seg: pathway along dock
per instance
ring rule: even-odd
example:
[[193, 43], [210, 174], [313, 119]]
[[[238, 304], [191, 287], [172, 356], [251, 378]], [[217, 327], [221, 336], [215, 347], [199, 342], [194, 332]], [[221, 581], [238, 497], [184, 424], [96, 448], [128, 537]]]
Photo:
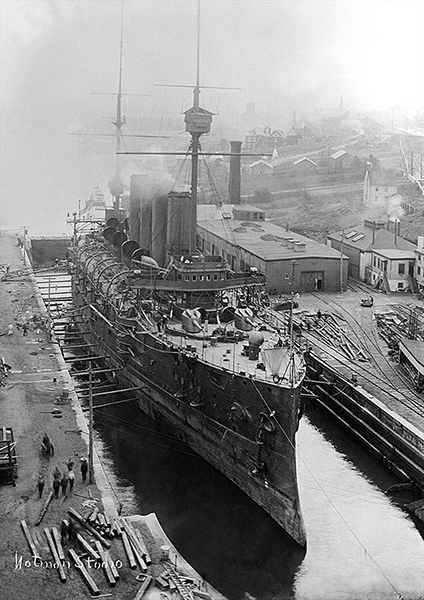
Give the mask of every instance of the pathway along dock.
[[[389, 312], [394, 304], [406, 299], [402, 296], [368, 292], [374, 299], [374, 306], [361, 306], [362, 289], [336, 294], [303, 294], [295, 319], [297, 326], [301, 325], [303, 341], [310, 349], [308, 375], [305, 384], [305, 402], [316, 401], [353, 434], [377, 457], [404, 482], [413, 482], [419, 494], [424, 495], [424, 394], [419, 391], [399, 364], [393, 361], [389, 353], [390, 348], [379, 334], [376, 321], [376, 315]], [[423, 519], [424, 514], [424, 502], [414, 508], [415, 515]], [[414, 304], [414, 297], [407, 296], [408, 302]]]
[[[74, 393], [70, 376], [57, 343], [51, 340], [46, 309], [26, 258], [24, 264], [17, 236], [0, 232], [0, 344], [2, 363], [0, 370], [0, 426], [12, 428], [16, 444], [17, 476], [12, 486], [7, 480], [0, 482], [0, 513], [2, 517], [2, 534], [0, 538], [0, 576], [2, 596], [8, 600], [24, 600], [37, 597], [47, 600], [57, 600], [62, 594], [75, 600], [84, 600], [92, 596], [112, 594], [115, 600], [159, 600], [162, 594], [177, 588], [182, 598], [224, 600], [223, 596], [202, 579], [172, 545], [153, 514], [146, 516], [119, 516], [100, 463], [94, 459], [95, 477], [94, 483], [83, 482], [80, 467], [82, 457], [87, 457], [87, 423]], [[68, 487], [55, 498], [52, 492], [53, 473], [57, 467], [61, 474], [69, 472], [67, 465], [70, 459], [74, 462], [75, 482], [72, 492]], [[61, 545], [59, 532], [64, 519], [78, 526], [78, 540]], [[54, 454], [46, 456], [42, 451], [42, 440], [46, 432], [54, 447]], [[62, 289], [54, 296], [53, 284], [50, 290], [51, 310], [55, 301], [67, 300]], [[41, 499], [37, 488], [40, 474], [44, 482]], [[73, 567], [78, 554], [86, 569]], [[58, 558], [62, 565], [60, 570], [54, 564]]]

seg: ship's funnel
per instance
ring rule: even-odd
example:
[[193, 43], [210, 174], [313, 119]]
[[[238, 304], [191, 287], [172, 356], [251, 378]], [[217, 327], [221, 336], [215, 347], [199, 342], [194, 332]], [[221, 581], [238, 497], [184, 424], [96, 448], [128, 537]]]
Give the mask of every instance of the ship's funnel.
[[160, 265], [165, 265], [167, 260], [166, 249], [166, 236], [167, 230], [166, 225], [168, 218], [168, 199], [167, 195], [161, 195], [156, 197], [153, 203], [152, 210], [152, 254]]
[[242, 142], [238, 141], [230, 141], [231, 149], [231, 154], [235, 154], [230, 157], [229, 191], [229, 204], [241, 204], [241, 150]]
[[138, 174], [131, 176], [130, 181], [129, 217], [129, 232], [132, 239], [140, 241], [140, 228], [141, 224], [140, 220], [142, 187], [143, 177]]
[[168, 195], [168, 211], [167, 234], [167, 243], [169, 254], [184, 255], [189, 254], [190, 226], [190, 193], [185, 192], [181, 193], [171, 191]]

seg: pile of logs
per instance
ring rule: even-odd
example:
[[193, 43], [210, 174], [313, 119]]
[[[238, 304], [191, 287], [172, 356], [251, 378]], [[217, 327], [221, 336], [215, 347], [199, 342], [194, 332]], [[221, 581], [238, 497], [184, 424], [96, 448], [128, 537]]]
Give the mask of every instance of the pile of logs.
[[[185, 600], [208, 599], [212, 598], [203, 588], [203, 583], [186, 576], [179, 572], [169, 559], [169, 552], [161, 557], [161, 565], [152, 565], [152, 561], [144, 539], [139, 528], [135, 526], [129, 518], [121, 517], [110, 518], [97, 507], [91, 508], [81, 515], [75, 508], [68, 507], [68, 520], [63, 520], [60, 528], [54, 527], [43, 529], [44, 539], [41, 531], [34, 528], [32, 532], [25, 521], [20, 522], [31, 552], [31, 556], [43, 562], [39, 548], [44, 551], [48, 549], [50, 555], [48, 560], [57, 570], [61, 582], [65, 583], [69, 576], [69, 569], [73, 565], [80, 574], [89, 589], [92, 596], [100, 596], [100, 588], [92, 575], [102, 570], [109, 587], [114, 587], [120, 579], [119, 569], [125, 566], [130, 569], [140, 571], [136, 578], [142, 583], [133, 600], [141, 600], [150, 586], [154, 585], [162, 591], [176, 592]], [[113, 553], [121, 556], [123, 560], [113, 560], [110, 553], [113, 539]], [[63, 538], [63, 531], [69, 531], [69, 540]], [[72, 528], [74, 535], [70, 534]]]
[[369, 358], [360, 344], [352, 340], [352, 334], [348, 328], [347, 323], [339, 317], [337, 319], [332, 313], [323, 313], [319, 318], [314, 314], [310, 314], [302, 315], [302, 328], [308, 332], [317, 335], [323, 342], [332, 347], [337, 349], [342, 352], [351, 360], [368, 361]]

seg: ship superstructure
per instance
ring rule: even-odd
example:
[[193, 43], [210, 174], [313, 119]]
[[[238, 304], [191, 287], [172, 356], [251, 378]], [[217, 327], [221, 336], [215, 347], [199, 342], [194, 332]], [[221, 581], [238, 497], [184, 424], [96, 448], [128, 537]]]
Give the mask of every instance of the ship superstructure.
[[[305, 368], [302, 352], [294, 346], [290, 314], [273, 311], [264, 289], [265, 278], [257, 269], [247, 267], [244, 272], [233, 272], [224, 257], [200, 252], [196, 243], [197, 211], [197, 185], [200, 136], [210, 131], [213, 114], [199, 106], [200, 85], [197, 74], [193, 107], [185, 112], [186, 130], [190, 133], [191, 189], [148, 197], [139, 192], [140, 175], [132, 181], [133, 200], [139, 201], [137, 222], [118, 214], [105, 220], [100, 229], [86, 233], [88, 224], [74, 215], [73, 282], [74, 301], [87, 338], [109, 362], [123, 386], [137, 389], [139, 407], [155, 420], [166, 425], [176, 436], [223, 473], [258, 504], [302, 546], [307, 545], [297, 485], [295, 437], [301, 415], [300, 397]], [[115, 208], [119, 208], [119, 190], [114, 188]]]

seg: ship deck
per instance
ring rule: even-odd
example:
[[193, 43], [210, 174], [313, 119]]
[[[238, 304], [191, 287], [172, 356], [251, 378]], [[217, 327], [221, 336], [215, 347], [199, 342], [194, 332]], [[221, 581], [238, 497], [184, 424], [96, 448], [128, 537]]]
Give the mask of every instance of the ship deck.
[[211, 331], [204, 331], [198, 334], [187, 334], [183, 329], [180, 322], [170, 321], [166, 328], [166, 333], [159, 334], [169, 342], [184, 348], [188, 355], [196, 356], [199, 360], [223, 370], [249, 376], [260, 382], [266, 382], [273, 385], [278, 384], [284, 387], [290, 387], [299, 383], [304, 375], [303, 358], [295, 352], [291, 361], [292, 354], [286, 339], [286, 345], [282, 347], [282, 361], [276, 377], [263, 363], [261, 354], [262, 350], [274, 349], [278, 347], [280, 337], [276, 331], [262, 331], [264, 339], [257, 356], [249, 356], [249, 344], [248, 339], [239, 340], [223, 340], [216, 336], [212, 335], [212, 327], [208, 326]]

